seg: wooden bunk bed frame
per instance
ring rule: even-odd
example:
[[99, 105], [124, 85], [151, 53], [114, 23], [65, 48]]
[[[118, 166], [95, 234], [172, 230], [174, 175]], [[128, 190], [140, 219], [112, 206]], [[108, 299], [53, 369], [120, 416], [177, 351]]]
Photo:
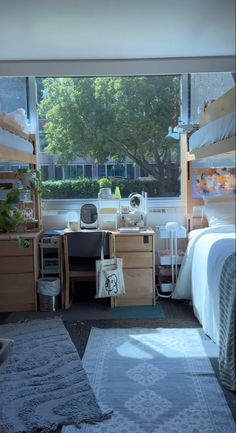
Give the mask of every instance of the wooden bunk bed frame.
[[[23, 232], [0, 232], [0, 312], [31, 311], [37, 311], [37, 283], [39, 275], [39, 264], [38, 243], [41, 236], [41, 202], [39, 194], [36, 190], [32, 195], [32, 203], [35, 221], [26, 225]], [[33, 146], [33, 154], [24, 152], [6, 146], [0, 142], [0, 161], [4, 163], [13, 162], [11, 163], [28, 164], [33, 169], [37, 169], [37, 160], [36, 141], [34, 135], [28, 135], [21, 131], [17, 126], [1, 117], [0, 120], [0, 127], [12, 134], [14, 141], [14, 134], [22, 138], [31, 142]], [[0, 178], [3, 184], [13, 184], [12, 181], [16, 176], [15, 172], [6, 171], [0, 173]], [[27, 243], [25, 247], [19, 245], [19, 238], [23, 238]]]
[[[7, 146], [0, 142], [0, 162], [8, 162], [24, 164], [29, 164], [30, 168], [37, 169], [37, 154], [36, 139], [34, 134], [29, 134], [24, 133], [16, 123], [12, 121], [7, 119], [3, 116], [0, 116], [0, 127], [5, 130], [12, 134], [14, 140], [14, 135], [18, 136], [30, 142], [33, 146], [33, 154], [22, 151], [18, 149], [11, 148]], [[30, 230], [32, 231], [41, 231], [41, 203], [39, 195], [36, 191], [33, 195], [33, 202], [34, 214], [38, 221], [35, 229]], [[1, 179], [7, 182], [7, 179], [13, 179], [17, 177], [14, 172], [7, 171], [5, 172], [0, 172], [0, 179]]]
[[26, 140], [31, 142], [33, 145], [33, 149], [34, 149], [32, 154], [24, 152], [19, 149], [10, 148], [6, 146], [0, 142], [0, 161], [11, 161], [23, 163], [28, 163], [36, 168], [37, 162], [36, 150], [35, 135], [31, 134], [26, 134], [18, 127], [16, 123], [7, 119], [3, 116], [0, 116], [0, 126], [1, 128]]
[[[207, 222], [206, 218], [194, 218], [192, 214], [194, 206], [203, 206], [203, 200], [201, 199], [197, 200], [192, 198], [192, 161], [197, 160], [208, 160], [211, 165], [211, 159], [219, 160], [232, 158], [233, 163], [235, 160], [235, 136], [222, 140], [210, 144], [210, 146], [206, 146], [192, 150], [191, 152], [187, 152], [187, 214], [188, 230], [207, 226]], [[205, 109], [205, 111], [200, 114], [199, 128], [200, 128], [223, 116], [235, 111], [235, 86], [220, 97]]]

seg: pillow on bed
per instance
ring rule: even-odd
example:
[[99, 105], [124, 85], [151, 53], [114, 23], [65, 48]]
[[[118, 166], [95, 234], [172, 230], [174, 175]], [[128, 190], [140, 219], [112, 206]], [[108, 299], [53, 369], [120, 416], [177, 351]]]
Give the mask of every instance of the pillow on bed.
[[235, 196], [213, 196], [211, 197], [204, 197], [205, 213], [208, 221], [208, 225], [211, 226], [228, 225], [235, 224]]

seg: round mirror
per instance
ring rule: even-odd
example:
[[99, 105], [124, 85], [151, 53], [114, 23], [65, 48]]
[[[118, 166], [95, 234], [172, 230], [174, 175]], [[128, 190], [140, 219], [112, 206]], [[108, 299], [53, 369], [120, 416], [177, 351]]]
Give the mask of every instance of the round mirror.
[[138, 194], [132, 194], [130, 197], [130, 206], [131, 210], [143, 210], [144, 206], [144, 200], [142, 195]]

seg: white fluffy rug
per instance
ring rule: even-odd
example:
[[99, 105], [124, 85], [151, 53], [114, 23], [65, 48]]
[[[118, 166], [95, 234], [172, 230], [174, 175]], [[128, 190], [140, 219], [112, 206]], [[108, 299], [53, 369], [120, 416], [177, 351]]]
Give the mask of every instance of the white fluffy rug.
[[27, 433], [52, 432], [62, 425], [73, 424], [78, 426], [83, 422], [92, 422], [101, 421], [108, 416], [103, 414], [97, 402], [77, 352], [60, 318], [5, 325], [0, 325], [0, 337], [14, 339], [14, 345], [11, 353], [0, 369], [0, 433]]
[[83, 360], [83, 364], [96, 395], [99, 403], [103, 410], [115, 410], [112, 418], [94, 426], [83, 425], [81, 431], [69, 426], [63, 429], [63, 433], [166, 433], [235, 433], [235, 424], [211, 365], [208, 356], [217, 356], [217, 349], [215, 344], [198, 329], [146, 329], [135, 328], [131, 329], [92, 329]]

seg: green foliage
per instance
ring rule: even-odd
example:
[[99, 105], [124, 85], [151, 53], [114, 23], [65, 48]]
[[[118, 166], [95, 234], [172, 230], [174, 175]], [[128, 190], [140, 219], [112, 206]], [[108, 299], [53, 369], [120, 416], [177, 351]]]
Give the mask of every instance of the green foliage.
[[106, 178], [102, 178], [98, 180], [99, 186], [101, 188], [110, 188], [112, 184], [110, 180], [111, 179]]
[[[18, 168], [15, 173], [18, 179], [21, 180], [23, 186], [28, 188], [39, 193], [43, 193], [43, 187], [41, 177], [41, 173], [39, 170], [31, 168]], [[25, 175], [30, 175], [27, 179]]]
[[45, 188], [42, 197], [44, 199], [69, 199], [92, 198], [97, 198], [99, 190], [99, 186], [97, 180], [93, 180], [85, 178], [80, 178], [82, 179], [74, 180], [50, 181], [44, 181], [43, 184]]
[[23, 221], [21, 212], [19, 210], [16, 206], [20, 199], [20, 191], [16, 188], [14, 188], [8, 192], [6, 200], [1, 200], [0, 203], [0, 229], [4, 231], [16, 231], [17, 229]]
[[20, 236], [17, 238], [18, 244], [19, 246], [23, 248], [29, 248], [30, 244], [30, 241], [29, 240], [24, 238]]
[[[178, 142], [166, 143], [165, 138], [169, 126], [177, 122], [179, 111], [179, 76], [161, 76], [129, 77], [66, 78], [47, 78], [43, 80], [43, 91], [44, 97], [39, 105], [39, 112], [41, 117], [46, 119], [45, 130], [48, 145], [46, 149], [49, 153], [57, 155], [59, 163], [67, 163], [74, 160], [77, 156], [84, 157], [89, 154], [96, 163], [104, 163], [110, 155], [117, 162], [124, 161], [126, 157], [130, 157], [136, 164], [142, 167], [156, 179], [165, 180], [165, 166], [175, 157], [178, 169], [180, 156]], [[179, 176], [177, 169], [175, 175], [171, 177], [171, 184], [175, 185]]]
[[[97, 180], [94, 180], [86, 178], [82, 178], [77, 180], [48, 181], [43, 182], [45, 191], [43, 194], [43, 199], [79, 199], [88, 198], [95, 199], [98, 197], [99, 187]], [[122, 198], [127, 198], [132, 193], [141, 193], [146, 190], [148, 197], [161, 197], [170, 196], [170, 193], [168, 189], [163, 188], [157, 180], [127, 180], [129, 179], [117, 180], [112, 180], [112, 189], [114, 194], [116, 186], [119, 186], [120, 191]], [[173, 187], [171, 194], [173, 196], [177, 196], [179, 191], [179, 186], [177, 182]]]

